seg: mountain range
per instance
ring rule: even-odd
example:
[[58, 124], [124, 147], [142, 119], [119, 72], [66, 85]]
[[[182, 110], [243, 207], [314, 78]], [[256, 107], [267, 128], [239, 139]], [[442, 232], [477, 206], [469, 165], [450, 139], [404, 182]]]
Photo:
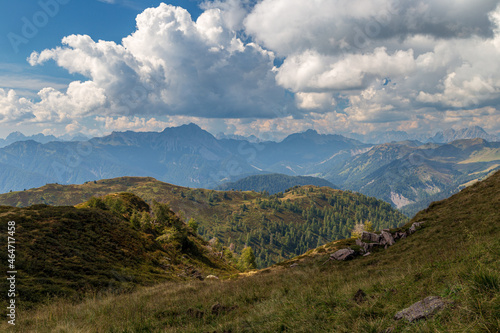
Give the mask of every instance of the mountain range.
[[28, 136], [25, 135], [20, 132], [12, 132], [4, 139], [0, 139], [0, 148], [4, 147], [16, 142], [23, 141], [27, 141], [32, 140], [41, 143], [46, 143], [56, 141], [85, 141], [90, 138], [80, 133], [72, 135], [66, 135], [58, 137], [52, 135], [36, 134]]
[[[1, 192], [41, 186], [48, 182], [68, 183], [82, 183], [86, 181], [123, 176], [150, 176], [159, 180], [183, 186], [211, 188], [236, 176], [257, 174], [264, 172], [279, 172], [293, 174], [307, 166], [329, 158], [340, 151], [356, 149], [365, 149], [370, 146], [338, 135], [320, 135], [312, 130], [302, 133], [291, 135], [280, 143], [274, 142], [251, 143], [243, 140], [227, 139], [218, 140], [212, 135], [193, 124], [178, 127], [168, 128], [161, 132], [116, 132], [101, 138], [96, 138], [83, 142], [51, 142], [44, 144], [33, 141], [20, 141], [0, 149], [0, 163], [11, 167], [0, 171]], [[38, 176], [39, 180], [28, 179], [31, 174]], [[13, 177], [14, 169], [23, 176]]]
[[355, 133], [346, 134], [347, 137], [350, 137], [366, 143], [377, 144], [404, 141], [419, 141], [425, 143], [449, 143], [456, 140], [465, 139], [481, 138], [492, 142], [496, 142], [500, 141], [500, 136], [487, 133], [484, 129], [478, 126], [474, 126], [467, 128], [456, 129], [451, 128], [443, 131], [436, 132], [432, 137], [424, 134], [410, 134], [404, 131], [398, 131], [394, 130], [383, 132], [374, 132], [363, 135]]
[[[412, 140], [373, 145], [339, 135], [323, 135], [311, 130], [290, 135], [280, 142], [250, 142], [246, 140], [229, 138], [218, 139], [194, 124], [168, 128], [161, 132], [114, 132], [108, 136], [82, 141], [41, 143], [32, 140], [16, 142], [0, 149], [0, 192], [17, 191], [41, 186], [48, 183], [79, 184], [89, 181], [126, 176], [153, 177], [161, 181], [183, 186], [202, 188], [215, 188], [226, 182], [235, 181], [248, 176], [278, 173], [290, 176], [313, 176], [325, 179], [342, 189], [355, 191], [384, 200], [411, 216], [432, 201], [442, 199], [483, 178], [500, 167], [500, 142], [487, 142], [483, 139], [462, 139], [447, 143], [424, 143]], [[478, 128], [446, 134], [446, 138], [469, 136], [482, 131]]]

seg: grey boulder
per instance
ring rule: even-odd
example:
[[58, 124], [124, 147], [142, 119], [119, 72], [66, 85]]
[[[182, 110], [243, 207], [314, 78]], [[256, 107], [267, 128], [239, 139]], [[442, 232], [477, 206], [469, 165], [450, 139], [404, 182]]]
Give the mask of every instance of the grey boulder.
[[395, 320], [405, 319], [411, 322], [421, 319], [426, 318], [434, 314], [445, 307], [447, 303], [442, 299], [438, 296], [429, 296], [424, 299], [397, 313], [394, 317]]
[[339, 261], [343, 261], [348, 260], [353, 258], [355, 254], [355, 251], [349, 248], [345, 248], [337, 251], [330, 255], [330, 259], [334, 259]]

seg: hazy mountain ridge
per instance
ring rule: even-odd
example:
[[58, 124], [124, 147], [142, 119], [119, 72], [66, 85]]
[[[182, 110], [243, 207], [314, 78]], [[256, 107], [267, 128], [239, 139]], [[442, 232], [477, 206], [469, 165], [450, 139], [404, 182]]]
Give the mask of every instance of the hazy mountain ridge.
[[347, 134], [345, 135], [363, 142], [373, 144], [379, 144], [411, 140], [414, 140], [426, 143], [432, 142], [437, 143], [449, 143], [456, 140], [465, 139], [481, 138], [492, 142], [496, 142], [500, 141], [500, 136], [488, 133], [482, 128], [478, 126], [474, 126], [467, 128], [463, 128], [456, 130], [452, 128], [442, 131], [437, 131], [434, 135], [430, 136], [423, 134], [410, 134], [404, 131], [397, 131], [393, 130], [391, 131], [370, 133], [365, 135], [354, 133]]
[[[214, 187], [233, 176], [259, 173], [263, 170], [270, 172], [282, 170], [281, 164], [287, 164], [286, 173], [293, 173], [326, 158], [343, 149], [349, 149], [364, 145], [356, 141], [338, 136], [324, 136], [312, 131], [306, 132], [299, 141], [293, 136], [283, 143], [267, 142], [258, 143], [229, 139], [218, 140], [209, 133], [195, 125], [191, 124], [173, 128], [168, 128], [161, 132], [114, 132], [110, 135], [102, 138], [94, 138], [86, 142], [52, 142], [43, 144], [32, 141], [17, 142], [0, 150], [0, 162], [30, 172], [38, 173], [44, 177], [63, 184], [74, 183], [82, 183], [86, 181], [124, 176], [151, 176], [160, 180], [184, 186], [205, 187]], [[44, 185], [43, 181], [24, 181], [20, 179], [16, 187], [1, 186], [0, 191], [19, 190]]]
[[492, 135], [487, 133], [484, 129], [478, 126], [474, 126], [469, 128], [463, 128], [458, 130], [450, 129], [436, 133], [434, 136], [428, 139], [428, 142], [447, 143], [458, 140], [465, 139], [470, 139], [479, 138], [487, 140], [487, 141], [496, 142], [500, 141], [500, 137], [496, 135]]
[[433, 144], [427, 144], [419, 146], [408, 146], [395, 143], [376, 146], [369, 151], [338, 164], [327, 173], [321, 176], [335, 183], [342, 184], [342, 188], [353, 190], [391, 202], [399, 208], [403, 208], [406, 213], [412, 215], [420, 209], [424, 208], [432, 201], [443, 199], [456, 192], [471, 182], [484, 178], [500, 167], [500, 143], [494, 142], [488, 142], [482, 139], [472, 139], [470, 140], [458, 140], [448, 144], [437, 145]]
[[12, 132], [4, 139], [0, 139], [0, 148], [4, 147], [16, 142], [32, 140], [41, 143], [47, 143], [55, 141], [85, 141], [90, 138], [80, 133], [72, 135], [65, 135], [58, 137], [53, 136], [55, 135], [45, 135], [41, 133], [27, 136], [19, 132]]

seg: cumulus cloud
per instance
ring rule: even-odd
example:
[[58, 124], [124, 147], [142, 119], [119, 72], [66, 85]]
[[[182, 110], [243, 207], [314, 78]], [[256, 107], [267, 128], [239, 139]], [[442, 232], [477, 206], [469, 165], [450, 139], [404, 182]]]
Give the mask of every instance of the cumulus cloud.
[[[194, 22], [187, 10], [162, 3], [159, 7], [147, 9], [136, 18], [137, 30], [119, 44], [105, 41], [95, 41], [85, 35], [73, 35], [64, 38], [62, 42], [64, 46], [32, 54], [28, 61], [33, 65], [40, 65], [51, 59], [70, 72], [85, 75], [101, 94], [92, 109], [109, 116], [130, 115], [186, 115], [218, 118], [225, 117], [274, 117], [272, 109], [282, 109], [294, 101], [285, 101], [285, 90], [275, 84], [273, 69], [274, 54], [253, 43], [244, 43], [230, 27], [231, 23], [221, 8], [208, 8]], [[63, 99], [70, 94], [69, 90], [59, 98]], [[88, 113], [88, 109], [82, 109], [79, 114]], [[71, 94], [77, 94], [76, 89], [72, 89]]]
[[[261, 44], [277, 53], [283, 59], [283, 63], [277, 70], [276, 83], [295, 93], [297, 105], [306, 110], [322, 108], [329, 110], [332, 106], [314, 102], [311, 94], [328, 94], [346, 99], [348, 103], [343, 112], [354, 123], [376, 124], [375, 127], [382, 128], [382, 123], [392, 123], [394, 127], [414, 128], [417, 122], [426, 127], [425, 114], [441, 112], [440, 117], [450, 116], [447, 111], [458, 109], [477, 109], [488, 106], [498, 110], [500, 99], [500, 47], [500, 7], [497, 1], [485, 0], [472, 3], [447, 0], [434, 1], [424, 0], [415, 1], [371, 0], [321, 0], [310, 2], [295, 0], [262, 0], [245, 19], [246, 30]], [[487, 124], [485, 117], [482, 126]]]
[[361, 131], [396, 128], [408, 130], [429, 129], [437, 124], [473, 124], [499, 131], [491, 122], [497, 120], [500, 97], [500, 7], [497, 0], [480, 0], [473, 2], [449, 0], [311, 0], [216, 0], [202, 3], [203, 12], [195, 21], [186, 9], [164, 4], [147, 9], [136, 17], [136, 30], [119, 43], [93, 39], [85, 35], [73, 35], [63, 38], [61, 46], [32, 53], [28, 61], [34, 67], [52, 61], [69, 72], [84, 76], [86, 80], [72, 82], [66, 89], [42, 88], [34, 101], [23, 98], [11, 90], [0, 90], [0, 121], [53, 122], [72, 124], [80, 118], [90, 119], [110, 130], [156, 130], [164, 126], [193, 121], [218, 132], [225, 129], [243, 135], [296, 131], [312, 127], [322, 132]]
[[446, 0], [433, 1], [429, 0], [321, 0], [312, 1], [289, 0], [262, 0], [245, 20], [246, 30], [265, 46], [284, 56], [297, 52], [302, 52], [309, 49], [316, 49], [321, 52], [338, 53], [348, 49], [358, 49], [379, 43], [380, 40], [387, 40], [392, 38], [401, 39], [420, 34], [441, 38], [463, 38], [475, 35], [484, 36], [491, 36], [493, 27], [488, 15], [499, 3], [495, 0], [480, 0], [473, 2]]
[[387, 76], [391, 77], [409, 75], [416, 69], [415, 61], [412, 50], [404, 51], [399, 50], [390, 55], [384, 47], [375, 49], [371, 54], [354, 54], [346, 56], [340, 59], [334, 57], [322, 55], [314, 51], [307, 51], [297, 56], [293, 55], [286, 59], [284, 63], [278, 71], [277, 80], [278, 83], [296, 92], [307, 90], [317, 91], [334, 90], [339, 91], [353, 89], [360, 89], [366, 86], [371, 79]]
[[33, 104], [25, 98], [20, 98], [13, 89], [8, 91], [0, 88], [0, 121], [1, 123], [17, 120], [17, 121], [32, 117], [30, 113]]
[[143, 132], [146, 131], [160, 131], [169, 126], [171, 123], [158, 120], [156, 118], [152, 118], [148, 119], [135, 116], [130, 118], [125, 116], [119, 117], [99, 117], [99, 116], [94, 119], [98, 122], [103, 123], [105, 130], [120, 131], [130, 130]]
[[296, 94], [296, 99], [300, 108], [305, 109], [327, 109], [331, 108], [337, 104], [332, 94], [328, 93], [309, 93], [301, 92]]

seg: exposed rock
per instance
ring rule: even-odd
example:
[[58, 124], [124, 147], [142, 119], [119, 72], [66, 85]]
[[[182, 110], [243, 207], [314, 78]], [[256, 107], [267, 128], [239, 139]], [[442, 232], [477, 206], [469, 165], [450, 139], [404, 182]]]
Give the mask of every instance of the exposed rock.
[[371, 252], [368, 252], [363, 255], [363, 256], [367, 256], [371, 255]]
[[408, 231], [409, 233], [410, 234], [414, 234], [412, 233], [416, 232], [417, 228], [421, 227], [424, 223], [425, 222], [414, 222]]
[[405, 232], [397, 232], [393, 235], [395, 240], [402, 239], [406, 238], [407, 237], [407, 233]]
[[299, 266], [298, 263], [293, 263], [295, 264], [291, 264], [290, 267], [291, 268], [293, 268]]
[[214, 279], [218, 280], [219, 278], [217, 276], [213, 275], [209, 275], [204, 279]]
[[395, 241], [391, 233], [385, 230], [383, 230], [381, 236], [382, 234], [383, 240], [384, 238], [384, 243], [388, 245], [389, 246], [391, 246], [395, 244]]
[[430, 296], [420, 301], [415, 303], [409, 307], [397, 313], [394, 317], [395, 321], [404, 318], [410, 322], [431, 316], [432, 315], [446, 306], [446, 302], [442, 300], [439, 296]]
[[359, 289], [356, 293], [353, 298], [354, 301], [359, 304], [365, 301], [366, 299], [366, 293], [361, 289]]
[[362, 249], [364, 253], [371, 251], [375, 246], [379, 246], [379, 244], [377, 243], [367, 243], [360, 241], [362, 240], [356, 239], [356, 245], [360, 246]]
[[380, 242], [380, 238], [381, 236], [377, 234], [364, 231], [363, 231], [361, 236], [361, 240], [367, 242], [371, 242], [378, 243]]
[[[398, 239], [403, 239], [407, 237], [416, 231], [424, 222], [414, 222], [408, 231], [409, 232], [395, 232], [394, 235], [390, 232], [390, 229], [383, 229], [380, 235], [375, 233], [363, 231], [360, 239], [355, 240], [356, 245], [361, 248], [361, 253], [364, 253], [363, 257], [364, 256], [370, 255], [374, 247], [380, 246], [384, 246], [384, 249], [386, 249], [390, 246], [394, 245]], [[355, 256], [356, 252], [349, 248], [345, 248], [347, 249], [342, 249], [330, 255], [329, 260], [337, 260], [342, 261], [351, 259]], [[327, 260], [324, 264], [326, 264]]]
[[330, 259], [334, 259], [339, 261], [343, 261], [348, 260], [353, 258], [355, 254], [355, 251], [349, 248], [344, 248], [346, 249], [341, 249], [330, 255]]

